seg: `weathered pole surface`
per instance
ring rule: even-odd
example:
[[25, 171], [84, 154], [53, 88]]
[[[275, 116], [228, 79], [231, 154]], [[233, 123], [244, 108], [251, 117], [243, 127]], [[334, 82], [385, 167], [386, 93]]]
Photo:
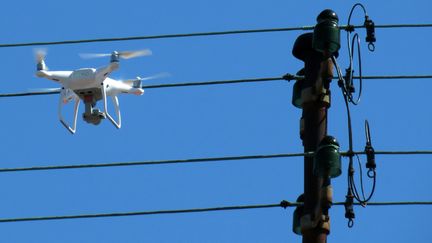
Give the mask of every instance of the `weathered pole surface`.
[[[338, 54], [315, 49], [313, 43], [314, 33], [307, 33], [299, 36], [294, 44], [293, 55], [304, 62], [304, 71], [305, 79], [301, 81], [301, 92], [302, 122], [301, 135], [305, 152], [312, 152], [316, 151], [320, 142], [327, 134], [327, 113], [330, 106], [330, 94], [329, 85], [333, 76], [333, 64], [330, 57]], [[301, 217], [301, 229], [304, 243], [323, 243], [327, 242], [327, 236], [330, 231], [330, 225], [328, 211], [331, 205], [331, 195], [330, 178], [314, 174], [314, 157], [304, 157], [304, 203], [303, 214]]]

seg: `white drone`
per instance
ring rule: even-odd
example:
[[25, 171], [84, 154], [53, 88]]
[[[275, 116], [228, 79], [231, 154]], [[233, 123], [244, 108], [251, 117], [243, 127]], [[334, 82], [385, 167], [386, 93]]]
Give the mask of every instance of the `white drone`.
[[[84, 58], [91, 58], [111, 56], [110, 64], [99, 68], [84, 68], [73, 71], [48, 71], [45, 61], [46, 52], [41, 50], [36, 51], [37, 70], [35, 74], [39, 77], [53, 80], [61, 85], [60, 92], [60, 97], [58, 111], [58, 115], [61, 123], [73, 134], [76, 132], [76, 127], [79, 104], [82, 99], [85, 105], [85, 111], [82, 118], [87, 122], [96, 125], [100, 123], [102, 119], [108, 118], [116, 128], [121, 128], [121, 116], [119, 106], [118, 95], [122, 93], [141, 95], [145, 92], [141, 86], [141, 81], [153, 78], [154, 77], [142, 78], [138, 77], [132, 80], [120, 81], [109, 78], [110, 73], [119, 68], [119, 58], [128, 59], [141, 56], [151, 55], [151, 50], [147, 50], [117, 52], [116, 50], [110, 54], [80, 54]], [[73, 124], [71, 127], [64, 119], [62, 113], [63, 106], [72, 100], [75, 101], [74, 107]], [[116, 121], [108, 112], [107, 101], [107, 96], [111, 97], [113, 102], [117, 119]], [[103, 100], [103, 112], [95, 107], [97, 101]]]

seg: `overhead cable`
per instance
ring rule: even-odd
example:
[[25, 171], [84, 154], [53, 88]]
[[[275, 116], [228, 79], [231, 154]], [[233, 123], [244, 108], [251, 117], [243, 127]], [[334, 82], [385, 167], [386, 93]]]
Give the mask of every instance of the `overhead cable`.
[[[273, 208], [280, 207], [285, 208], [298, 206], [304, 203], [294, 202], [292, 203], [284, 200], [279, 203], [271, 204], [239, 205], [241, 206], [228, 206], [205, 208], [181, 209], [168, 210], [146, 211], [122, 212], [105, 213], [97, 214], [64, 215], [56, 216], [27, 217], [17, 218], [0, 218], [0, 223], [22, 222], [35, 221], [63, 220], [72, 219], [102, 218], [115, 217], [138, 216], [150, 215], [173, 214], [198, 213], [201, 212], [224, 211], [242, 210], [249, 209], [256, 209]], [[414, 201], [410, 202], [370, 202], [366, 205], [371, 206], [392, 206], [425, 205], [432, 205], [432, 201], [419, 201], [415, 202]], [[343, 206], [345, 202], [337, 202], [332, 205], [339, 206]], [[355, 205], [361, 205], [356, 203]]]
[[0, 172], [13, 172], [24, 171], [47, 170], [76, 169], [106, 167], [134, 166], [152, 165], [171, 164], [198, 163], [205, 163], [221, 161], [245, 160], [254, 159], [284, 158], [289, 157], [298, 157], [309, 156], [313, 155], [313, 152], [309, 153], [303, 153], [281, 154], [256, 155], [242, 156], [216, 157], [203, 158], [185, 159], [163, 160], [148, 161], [128, 162], [107, 163], [91, 164], [62, 165], [54, 166], [40, 166], [32, 167], [10, 168], [0, 168]]
[[[297, 27], [277, 28], [256, 29], [222, 31], [189, 33], [169, 34], [154, 35], [140, 36], [118, 37], [105, 38], [85, 39], [54, 41], [28, 42], [18, 43], [0, 44], [0, 48], [31, 46], [56, 45], [73, 44], [104, 42], [127, 41], [138, 40], [155, 39], [178, 38], [190, 37], [207, 36], [229, 35], [238, 34], [263, 33], [270, 32], [279, 32], [313, 30], [314, 26], [301, 26]], [[432, 27], [432, 24], [387, 24], [383, 25], [375, 25], [375, 28], [409, 28]], [[341, 29], [348, 29], [350, 30], [358, 28], [365, 28], [365, 26], [361, 25], [356, 26], [352, 25], [345, 25], [338, 27]]]
[[[290, 75], [286, 75], [283, 77], [274, 77], [252, 78], [245, 79], [223, 80], [211, 81], [195, 82], [173, 83], [161, 84], [157, 84], [143, 85], [142, 88], [145, 89], [170, 88], [179, 87], [195, 86], [216, 85], [234, 84], [243, 83], [266, 82], [278, 81], [285, 80], [296, 80], [303, 79], [303, 76]], [[362, 76], [362, 80], [395, 79], [432, 79], [432, 75], [374, 75], [370, 76]], [[48, 95], [61, 93], [57, 90], [50, 90], [48, 91], [35, 91], [12, 93], [6, 93], [0, 94], [0, 97], [14, 97], [27, 96]], [[353, 79], [359, 79], [359, 76], [354, 76]], [[333, 79], [337, 79], [337, 77], [333, 77]]]
[[[305, 153], [290, 153], [278, 154], [256, 155], [237, 156], [219, 157], [198, 158], [188, 159], [159, 160], [149, 161], [121, 162], [85, 164], [60, 165], [27, 167], [5, 168], [0, 168], [0, 173], [11, 172], [37, 171], [50, 170], [80, 169], [91, 168], [111, 167], [134, 166], [156, 165], [171, 164], [200, 163], [210, 163], [228, 161], [232, 161], [256, 159], [286, 158], [291, 157], [302, 157], [307, 156], [311, 157], [314, 156], [314, 152], [309, 152]], [[375, 154], [380, 155], [415, 155], [413, 154], [424, 155], [432, 154], [432, 150], [419, 150], [415, 151], [375, 151]], [[352, 152], [352, 154], [366, 154], [365, 150], [364, 151]], [[350, 152], [341, 152], [341, 156], [348, 156]]]

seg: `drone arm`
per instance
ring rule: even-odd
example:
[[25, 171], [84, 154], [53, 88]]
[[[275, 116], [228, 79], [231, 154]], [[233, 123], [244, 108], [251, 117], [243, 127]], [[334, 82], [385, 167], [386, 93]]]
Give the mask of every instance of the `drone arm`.
[[104, 107], [104, 112], [106, 116], [113, 124], [116, 128], [120, 129], [121, 127], [121, 115], [119, 105], [118, 97], [115, 95], [112, 96], [112, 100], [114, 105], [115, 111], [118, 121], [115, 121], [111, 115], [109, 114], [107, 104], [107, 100], [106, 87], [104, 83], [102, 83], [102, 95]]
[[70, 71], [53, 71], [39, 70], [36, 72], [36, 76], [42, 78], [44, 78], [55, 81], [56, 82], [62, 82], [68, 78], [72, 72]]
[[119, 62], [112, 62], [106, 66], [98, 68], [96, 72], [97, 72], [97, 76], [102, 76], [104, 78], [108, 77], [110, 73], [118, 69], [119, 67]]
[[61, 124], [72, 134], [74, 134], [76, 131], [76, 127], [78, 111], [80, 100], [79, 98], [75, 98], [74, 111], [73, 126], [71, 127], [65, 120], [62, 115], [62, 109], [65, 103], [64, 101], [65, 99], [65, 92], [62, 90], [60, 97], [58, 110], [58, 114]]

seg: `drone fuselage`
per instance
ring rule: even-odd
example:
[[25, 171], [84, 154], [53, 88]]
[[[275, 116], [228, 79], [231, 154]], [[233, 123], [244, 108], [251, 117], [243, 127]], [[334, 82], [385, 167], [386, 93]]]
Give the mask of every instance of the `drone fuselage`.
[[74, 71], [54, 71], [40, 70], [35, 74], [39, 77], [46, 78], [60, 83], [64, 89], [69, 89], [75, 92], [81, 90], [96, 88], [100, 89], [103, 83], [105, 86], [107, 95], [110, 96], [117, 95], [121, 93], [129, 93], [139, 95], [143, 94], [144, 90], [140, 87], [134, 87], [126, 83], [109, 78], [108, 75], [114, 70], [118, 69], [119, 65], [117, 62], [113, 62], [108, 65], [104, 67], [96, 69], [94, 68], [84, 68], [78, 69]]
[[[100, 123], [102, 119], [108, 118], [118, 129], [121, 125], [121, 119], [117, 95], [123, 93], [128, 93], [137, 95], [141, 95], [145, 92], [141, 87], [139, 79], [125, 82], [112, 79], [108, 77], [111, 72], [119, 68], [119, 62], [114, 58], [109, 65], [99, 68], [83, 68], [72, 71], [50, 71], [46, 70], [46, 66], [43, 59], [38, 65], [38, 69], [36, 73], [38, 77], [49, 79], [61, 84], [62, 88], [61, 92], [59, 110], [59, 117], [61, 122], [71, 133], [75, 133], [76, 127], [76, 120], [80, 99], [85, 103], [85, 111], [82, 118], [87, 122], [96, 125]], [[61, 113], [62, 106], [71, 100], [75, 100], [74, 122], [72, 127], [65, 122]], [[117, 118], [117, 122], [109, 115], [107, 107], [107, 95], [112, 98]], [[103, 100], [104, 111], [101, 111], [95, 107], [97, 101]]]

